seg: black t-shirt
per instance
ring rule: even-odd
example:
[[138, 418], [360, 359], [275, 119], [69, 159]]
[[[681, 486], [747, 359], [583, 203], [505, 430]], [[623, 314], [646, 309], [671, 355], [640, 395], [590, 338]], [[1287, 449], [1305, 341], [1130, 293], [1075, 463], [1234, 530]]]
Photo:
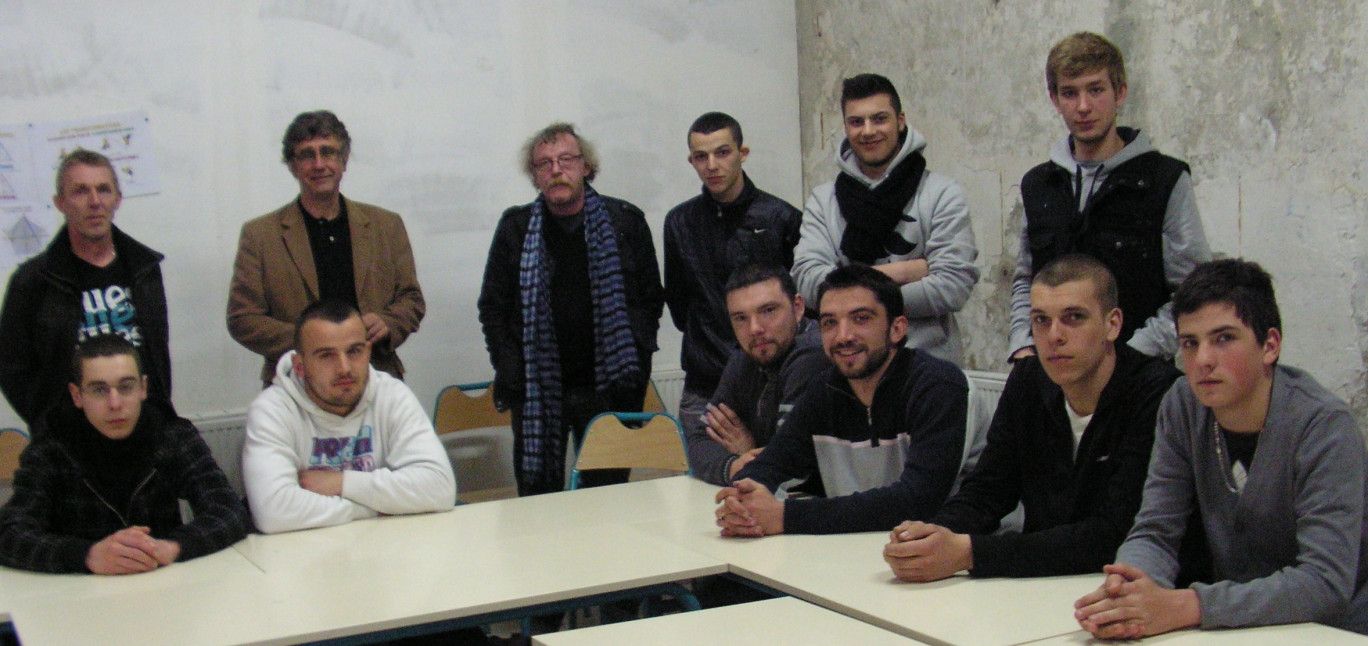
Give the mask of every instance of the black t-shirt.
[[1237, 463], [1242, 465], [1247, 473], [1252, 462], [1258, 444], [1260, 433], [1236, 433], [1225, 429], [1221, 429], [1226, 445], [1229, 450], [1232, 467]]
[[114, 260], [104, 267], [97, 267], [76, 256], [78, 287], [80, 291], [78, 325], [76, 342], [83, 342], [91, 338], [105, 334], [118, 333], [137, 347], [142, 348], [143, 338], [138, 321], [132, 293], [132, 278], [126, 262], [116, 255]]
[[331, 220], [325, 220], [309, 214], [300, 201], [299, 206], [303, 212], [316, 271], [320, 299], [333, 299], [348, 303], [359, 309], [354, 278], [354, 270], [348, 217], [345, 201], [341, 201], [339, 216]]
[[560, 355], [563, 390], [567, 392], [573, 389], [594, 388], [595, 333], [583, 213], [567, 217], [548, 214], [544, 215], [543, 234], [551, 265], [551, 304], [554, 327]]

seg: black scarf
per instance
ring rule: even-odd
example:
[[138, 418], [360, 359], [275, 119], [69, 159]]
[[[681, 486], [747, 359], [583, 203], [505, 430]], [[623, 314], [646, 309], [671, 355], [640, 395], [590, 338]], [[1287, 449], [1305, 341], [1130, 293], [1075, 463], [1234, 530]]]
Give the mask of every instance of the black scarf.
[[[892, 232], [903, 215], [906, 207], [917, 191], [926, 166], [925, 158], [918, 151], [914, 151], [888, 171], [884, 180], [872, 189], [843, 171], [838, 177], [835, 186], [835, 194], [841, 214], [847, 224], [841, 243], [841, 251], [853, 261], [869, 264], [890, 255], [886, 245]], [[907, 136], [905, 130], [901, 139]]]

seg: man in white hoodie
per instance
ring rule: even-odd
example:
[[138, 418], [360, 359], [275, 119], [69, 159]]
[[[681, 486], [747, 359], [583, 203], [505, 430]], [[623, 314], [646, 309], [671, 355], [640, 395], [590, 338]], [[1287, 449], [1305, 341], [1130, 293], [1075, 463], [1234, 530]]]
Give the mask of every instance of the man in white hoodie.
[[853, 263], [870, 264], [900, 285], [908, 324], [906, 347], [925, 350], [937, 357], [962, 365], [962, 346], [954, 316], [966, 303], [981, 272], [975, 264], [977, 250], [963, 189], [951, 178], [927, 171], [922, 151], [927, 142], [919, 132], [907, 126], [898, 93], [889, 79], [875, 74], [861, 74], [843, 81], [841, 103], [845, 137], [836, 157], [841, 172], [835, 181], [815, 188], [805, 207], [792, 272], [801, 294], [808, 303], [817, 303], [818, 287], [833, 269]]
[[272, 533], [335, 525], [380, 515], [421, 513], [446, 510], [455, 506], [456, 486], [450, 462], [417, 398], [402, 381], [369, 366], [371, 348], [360, 313], [353, 307], [340, 301], [324, 300], [310, 305], [299, 316], [295, 329], [294, 349], [280, 358], [274, 383], [254, 400], [248, 412], [243, 459], [244, 482], [254, 522], [261, 532]]
[[1017, 267], [1013, 281], [1009, 352], [1013, 361], [1034, 353], [1029, 312], [1032, 276], [1055, 258], [1071, 253], [1083, 253], [1099, 259], [1116, 278], [1124, 324], [1117, 340], [1149, 355], [1171, 358], [1178, 348], [1170, 294], [1197, 265], [1211, 259], [1186, 162], [1160, 154], [1141, 131], [1115, 125], [1128, 92], [1122, 55], [1115, 45], [1095, 33], [1079, 32], [1064, 38], [1052, 48], [1047, 58], [1046, 77], [1050, 99], [1070, 132], [1051, 149], [1050, 160], [1031, 169], [1022, 179], [1021, 190], [1025, 215]]

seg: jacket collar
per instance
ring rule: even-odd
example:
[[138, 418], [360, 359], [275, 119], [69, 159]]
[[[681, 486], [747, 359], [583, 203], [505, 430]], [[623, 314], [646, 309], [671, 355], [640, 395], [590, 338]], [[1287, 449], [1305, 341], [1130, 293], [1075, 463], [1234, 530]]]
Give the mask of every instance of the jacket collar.
[[[78, 273], [76, 257], [72, 249], [66, 225], [62, 225], [43, 254], [42, 269], [54, 278], [74, 284]], [[115, 225], [111, 225], [111, 233], [117, 255], [123, 258], [129, 268], [131, 275], [136, 276], [164, 259], [164, 255], [146, 246], [126, 234]]]

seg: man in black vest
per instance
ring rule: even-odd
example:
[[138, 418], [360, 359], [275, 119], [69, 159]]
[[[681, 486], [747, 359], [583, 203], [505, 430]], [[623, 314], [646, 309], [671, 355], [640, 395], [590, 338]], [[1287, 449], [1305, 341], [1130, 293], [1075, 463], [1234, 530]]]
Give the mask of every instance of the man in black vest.
[[1020, 182], [1026, 221], [1022, 229], [1020, 253], [1013, 283], [1010, 346], [1012, 361], [1033, 354], [1029, 311], [1031, 276], [1057, 257], [1074, 252], [1089, 254], [1101, 260], [1116, 278], [1124, 321], [1118, 341], [1153, 356], [1172, 356], [1178, 348], [1169, 300], [1174, 287], [1199, 263], [1212, 259], [1197, 207], [1188, 166], [1183, 161], [1160, 154], [1140, 130], [1116, 127], [1116, 117], [1128, 94], [1122, 53], [1110, 42], [1096, 34], [1081, 31], [1058, 42], [1048, 54], [1046, 75], [1050, 98], [1071, 133], [1052, 148], [1049, 161], [1032, 168]]

